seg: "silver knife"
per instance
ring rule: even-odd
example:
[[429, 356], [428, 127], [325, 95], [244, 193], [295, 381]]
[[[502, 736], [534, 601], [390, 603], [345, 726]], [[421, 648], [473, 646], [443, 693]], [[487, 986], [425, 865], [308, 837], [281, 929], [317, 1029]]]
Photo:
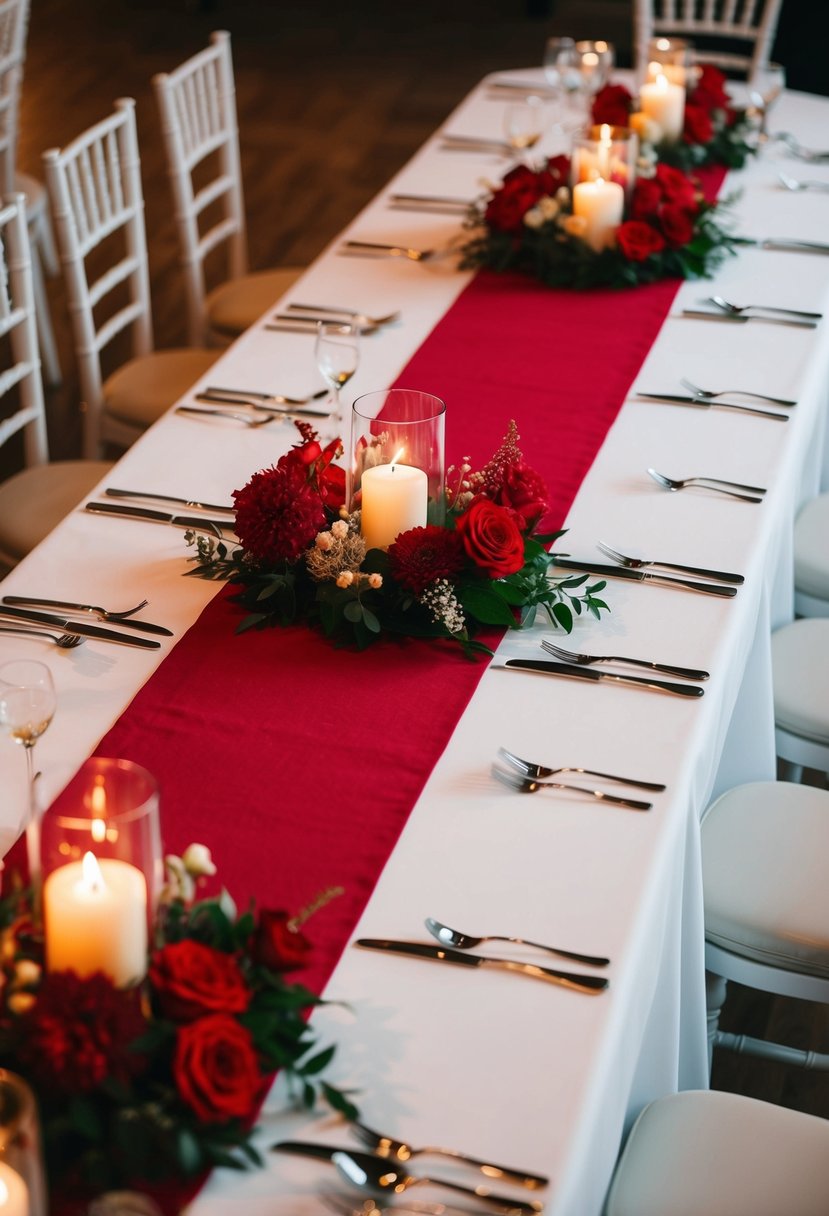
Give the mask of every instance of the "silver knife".
[[655, 582], [676, 585], [704, 593], [725, 597], [734, 597], [737, 593], [736, 586], [724, 586], [714, 583], [702, 583], [692, 580], [666, 575], [656, 572], [629, 569], [619, 566], [596, 563], [589, 560], [583, 561], [555, 557], [554, 566], [590, 574], [596, 574], [605, 577], [614, 577], [641, 582]]
[[235, 507], [231, 505], [210, 504], [193, 499], [187, 499], [159, 493], [133, 491], [109, 487], [104, 490], [105, 495], [115, 498], [126, 498], [167, 502], [196, 509], [231, 513], [235, 513]]
[[[216, 390], [203, 392], [195, 395], [196, 400], [216, 405], [223, 404], [236, 404], [248, 406], [260, 412], [279, 414], [289, 420], [294, 416], [300, 416], [320, 418], [327, 418], [327, 411], [323, 409], [309, 409], [290, 406], [271, 405], [251, 394], [243, 394], [234, 395], [228, 392], [219, 394]], [[180, 411], [187, 411], [187, 407], [179, 407]], [[208, 411], [194, 411], [206, 413]], [[296, 332], [306, 332], [300, 330]]]
[[227, 519], [215, 519], [203, 517], [176, 515], [148, 508], [132, 507], [119, 503], [104, 503], [90, 502], [85, 505], [85, 509], [90, 512], [135, 518], [189, 528], [207, 528], [233, 530], [234, 521]]
[[[818, 322], [805, 319], [779, 317], [775, 316], [738, 315], [723, 312], [719, 313], [703, 310], [683, 309], [681, 315], [689, 318], [710, 320], [734, 324], [743, 324], [753, 321], [792, 327], [813, 329], [817, 327]], [[825, 251], [829, 254], [829, 246]]]
[[452, 206], [465, 210], [471, 206], [471, 200], [448, 196], [397, 193], [389, 194], [389, 202], [400, 203], [411, 203], [434, 204], [448, 207]]
[[[87, 617], [90, 610], [75, 603], [44, 598], [16, 596], [3, 596], [2, 604], [23, 607], [27, 606], [63, 609], [70, 611], [71, 616], [77, 613]], [[173, 631], [165, 627], [146, 621], [137, 620], [131, 616], [117, 620], [120, 626], [145, 632], [168, 636], [173, 636]]]
[[[717, 408], [740, 412], [780, 421], [788, 421], [789, 415], [770, 410], [750, 406], [738, 403], [706, 400], [696, 397], [663, 393], [658, 394], [652, 393], [636, 392], [635, 397], [639, 399], [692, 406], [698, 408]], [[704, 314], [708, 316], [714, 314]]]
[[[513, 1181], [530, 1189], [545, 1187], [549, 1184], [549, 1177], [483, 1161], [463, 1153], [463, 1161], [479, 1167], [491, 1178], [497, 1174], [503, 1177], [504, 1181]], [[356, 1151], [351, 1148], [340, 1148], [301, 1141], [286, 1141], [271, 1145], [271, 1151], [284, 1151], [312, 1157], [317, 1159], [330, 1160], [333, 1153], [340, 1152], [354, 1156]], [[391, 1162], [400, 1161], [392, 1154], [388, 1154], [387, 1159]]]
[[533, 963], [469, 954], [442, 946], [424, 943], [386, 939], [360, 938], [353, 943], [358, 947], [401, 954], [475, 968], [486, 967], [512, 971], [593, 994], [608, 988], [608, 979], [541, 967]]
[[525, 670], [598, 682], [605, 679], [628, 684], [638, 685], [673, 694], [693, 698], [701, 698], [704, 694], [704, 689], [694, 685], [679, 684], [643, 677], [624, 675], [548, 660], [533, 660], [509, 659], [503, 664], [506, 668]]
[[[409, 1165], [399, 1164], [363, 1150], [298, 1141], [284, 1141], [271, 1145], [271, 1152], [285, 1152], [331, 1162], [354, 1182], [359, 1178], [367, 1185], [366, 1179], [373, 1178], [378, 1166], [385, 1165], [384, 1174], [388, 1176], [384, 1183], [391, 1190], [396, 1177], [401, 1178], [405, 1175], [412, 1177], [417, 1181], [428, 1181], [421, 1175], [409, 1175]], [[491, 1205], [506, 1216], [532, 1216], [543, 1211], [543, 1205], [537, 1201], [515, 1199], [491, 1191], [488, 1186], [482, 1184], [474, 1189], [445, 1179], [429, 1178], [429, 1182], [438, 1187], [449, 1189], [480, 1200]]]
[[825, 255], [829, 253], [829, 244], [785, 238], [764, 238], [760, 239], [741, 237], [732, 239], [733, 243], [761, 248], [766, 250], [811, 252]]
[[117, 631], [47, 613], [43, 613], [31, 610], [0, 606], [0, 617], [41, 623], [84, 636], [146, 649], [159, 649], [161, 643], [152, 639], [123, 634]]

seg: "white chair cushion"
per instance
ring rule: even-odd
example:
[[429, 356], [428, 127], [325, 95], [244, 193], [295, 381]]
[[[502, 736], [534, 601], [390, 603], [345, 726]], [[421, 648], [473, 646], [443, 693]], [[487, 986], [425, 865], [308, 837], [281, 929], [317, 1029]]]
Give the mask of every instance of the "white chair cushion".
[[635, 1124], [620, 1159], [606, 1204], [605, 1216], [825, 1216], [829, 1210], [829, 1121], [731, 1093], [690, 1091], [661, 1099], [647, 1106]]
[[829, 494], [824, 494], [807, 503], [798, 516], [794, 531], [795, 586], [797, 590], [829, 602]]
[[66, 461], [34, 466], [23, 470], [0, 484], [0, 552], [10, 559], [19, 560], [36, 547], [59, 522], [83, 500], [112, 467], [111, 461]]
[[202, 376], [206, 373], [222, 352], [195, 348], [180, 348], [158, 351], [130, 360], [109, 377], [103, 387], [105, 411], [120, 420], [142, 428], [147, 428], [161, 416]]
[[207, 297], [206, 307], [210, 328], [229, 338], [236, 337], [252, 325], [287, 292], [304, 271], [304, 268], [286, 267], [270, 271], [257, 272], [231, 280], [214, 289]]
[[726, 793], [711, 805], [702, 823], [702, 859], [706, 939], [739, 956], [782, 969], [829, 978], [829, 883], [826, 879], [826, 860], [829, 855], [829, 791], [796, 784], [769, 782], [742, 785]]
[[775, 721], [777, 726], [802, 738], [829, 745], [829, 619], [817, 618], [798, 620], [776, 631], [772, 636], [772, 665]]

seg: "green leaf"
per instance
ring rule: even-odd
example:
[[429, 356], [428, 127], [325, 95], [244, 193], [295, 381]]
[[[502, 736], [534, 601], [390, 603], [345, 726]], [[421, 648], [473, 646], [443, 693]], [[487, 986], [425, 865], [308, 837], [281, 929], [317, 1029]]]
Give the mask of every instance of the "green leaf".
[[345, 619], [352, 623], [356, 623], [361, 621], [363, 616], [363, 609], [359, 600], [355, 598], [346, 603], [343, 609], [343, 615]]
[[367, 607], [363, 604], [362, 609], [362, 619], [367, 629], [376, 634], [381, 633], [381, 627], [380, 622], [376, 615]]
[[573, 615], [569, 607], [561, 601], [552, 605], [552, 611], [555, 618], [559, 625], [568, 633], [572, 631], [573, 623]]
[[336, 1045], [324, 1049], [301, 1065], [301, 1071], [303, 1076], [312, 1076], [322, 1071], [331, 1061], [336, 1051]]
[[513, 613], [503, 597], [493, 590], [490, 584], [462, 584], [457, 590], [458, 598], [466, 614], [485, 624], [511, 626], [515, 624]]

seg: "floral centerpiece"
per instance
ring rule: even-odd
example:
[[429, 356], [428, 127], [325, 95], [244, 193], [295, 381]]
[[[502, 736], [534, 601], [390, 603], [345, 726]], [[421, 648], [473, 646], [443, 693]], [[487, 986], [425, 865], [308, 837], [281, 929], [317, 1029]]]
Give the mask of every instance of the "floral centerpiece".
[[118, 988], [102, 971], [82, 978], [73, 971], [44, 972], [43, 938], [34, 918], [31, 891], [18, 885], [0, 901], [0, 1063], [25, 1077], [36, 1094], [43, 1128], [48, 1180], [52, 1196], [64, 1203], [111, 1189], [192, 1180], [214, 1165], [239, 1167], [261, 1161], [249, 1138], [250, 1127], [275, 1071], [282, 1070], [298, 1088], [300, 1101], [312, 1107], [320, 1090], [333, 1107], [351, 1116], [356, 1113], [347, 1096], [319, 1078], [336, 1048], [317, 1050], [304, 1014], [322, 1001], [302, 985], [286, 981], [286, 974], [304, 966], [312, 946], [300, 928], [307, 916], [339, 891], [326, 892], [308, 911], [292, 918], [285, 911], [249, 908], [240, 914], [225, 891], [216, 899], [195, 900], [195, 883], [215, 870], [208, 849], [194, 844], [179, 858], [167, 858], [168, 883], [160, 902], [147, 978], [140, 987]]
[[756, 151], [756, 142], [751, 141], [752, 125], [750, 113], [732, 106], [726, 87], [726, 76], [711, 64], [695, 68], [696, 77], [695, 84], [686, 97], [682, 135], [678, 142], [667, 142], [658, 123], [640, 111], [634, 96], [624, 85], [608, 84], [596, 93], [592, 108], [592, 122], [632, 128], [640, 136], [647, 161], [651, 148], [659, 161], [687, 171], [707, 165], [716, 164], [736, 168], [742, 167], [750, 154]]
[[502, 183], [474, 206], [467, 224], [475, 233], [463, 249], [465, 267], [485, 266], [497, 271], [516, 270], [529, 274], [552, 287], [634, 286], [668, 277], [694, 278], [708, 276], [732, 248], [731, 239], [720, 223], [721, 206], [707, 201], [690, 178], [670, 165], [656, 164], [651, 177], [638, 176], [632, 192], [628, 218], [614, 229], [611, 242], [598, 252], [585, 241], [586, 221], [573, 214], [569, 156], [550, 157], [539, 169], [519, 164], [506, 175]]
[[187, 534], [188, 542], [196, 547], [194, 575], [229, 580], [241, 589], [234, 598], [249, 610], [236, 631], [303, 620], [322, 629], [328, 637], [353, 642], [362, 649], [385, 633], [451, 640], [468, 652], [492, 653], [473, 636], [483, 626], [518, 627], [532, 623], [540, 606], [553, 624], [570, 631], [574, 616], [585, 611], [597, 617], [607, 606], [598, 596], [605, 582], [588, 583], [589, 575], [551, 577], [552, 555], [544, 548], [563, 533], [540, 534], [536, 529], [547, 509], [547, 490], [540, 475], [523, 460], [515, 424], [511, 423], [502, 445], [481, 471], [473, 471], [468, 461], [448, 471], [445, 523], [414, 527], [398, 535], [388, 549], [368, 548], [360, 532], [360, 509], [347, 510], [343, 470], [333, 462], [342, 450], [339, 439], [322, 447], [312, 428], [296, 421], [301, 440], [271, 468], [258, 472], [235, 496], [237, 547], [197, 532]]

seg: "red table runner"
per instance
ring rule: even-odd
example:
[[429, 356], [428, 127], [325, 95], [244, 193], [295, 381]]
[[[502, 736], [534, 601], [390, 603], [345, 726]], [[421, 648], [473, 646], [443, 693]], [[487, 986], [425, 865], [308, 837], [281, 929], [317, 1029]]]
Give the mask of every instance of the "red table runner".
[[[233, 635], [239, 611], [222, 593], [208, 607], [102, 741], [97, 754], [129, 758], [146, 766], [160, 781], [164, 848], [178, 853], [194, 839], [212, 848], [222, 880], [240, 904], [253, 895], [262, 904], [296, 910], [328, 885], [342, 885], [347, 892], [308, 925], [317, 949], [304, 981], [320, 990], [331, 972], [424, 785], [485, 669], [484, 661], [470, 662], [449, 644], [385, 639], [362, 654], [338, 649], [303, 626]], [[626, 293], [553, 291], [518, 276], [481, 273], [473, 280], [402, 373], [397, 384], [435, 392], [446, 401], [448, 460], [469, 456], [478, 468], [496, 448], [511, 417], [517, 419], [524, 456], [545, 476], [551, 492], [550, 527], [560, 525], [670, 307], [678, 285], [673, 280]]]

